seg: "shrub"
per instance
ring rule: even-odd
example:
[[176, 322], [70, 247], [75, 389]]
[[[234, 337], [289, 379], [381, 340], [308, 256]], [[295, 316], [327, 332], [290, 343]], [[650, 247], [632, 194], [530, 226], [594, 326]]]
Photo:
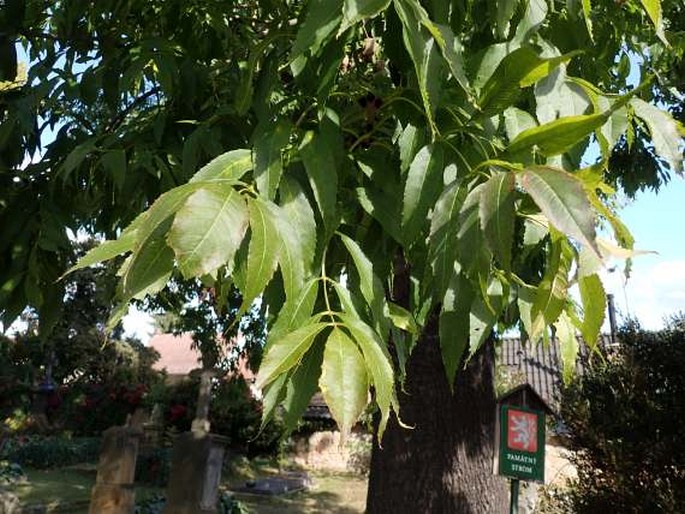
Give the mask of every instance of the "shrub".
[[146, 453], [139, 454], [137, 458], [136, 465], [135, 478], [136, 482], [162, 487], [168, 483], [171, 465], [171, 448], [155, 448]]
[[56, 467], [62, 467], [85, 462], [96, 462], [99, 455], [101, 440], [97, 438], [80, 438], [29, 436], [21, 436], [8, 440], [1, 451], [0, 459], [15, 462], [22, 466], [38, 469], [46, 469]]
[[[276, 456], [279, 452], [283, 431], [282, 424], [276, 419], [260, 430], [262, 407], [261, 403], [253, 397], [245, 380], [241, 378], [231, 378], [216, 381], [213, 388], [209, 415], [212, 432], [229, 437], [230, 449], [246, 454], [250, 457], [262, 455]], [[164, 404], [165, 414], [165, 424], [176, 432], [180, 432], [189, 430], [196, 411], [199, 377], [194, 375], [190, 379], [167, 387], [166, 391], [161, 391], [158, 386], [154, 391], [155, 401]]]
[[9, 485], [26, 480], [26, 476], [22, 468], [18, 463], [5, 460], [0, 460], [0, 486]]
[[585, 376], [577, 379], [564, 393], [561, 406], [562, 416], [569, 429], [572, 448], [576, 451], [575, 463], [580, 475], [571, 492], [574, 509], [581, 513], [593, 513], [605, 511], [632, 513], [666, 513], [681, 512], [685, 503], [685, 358], [685, 315], [672, 319], [665, 330], [654, 332], [644, 331], [635, 323], [628, 324], [619, 334], [620, 349], [591, 366]]
[[[229, 494], [224, 492], [220, 494], [217, 500], [217, 514], [249, 514], [250, 510], [246, 506]], [[161, 494], [156, 494], [147, 499], [137, 503], [135, 507], [135, 514], [161, 514], [166, 502], [166, 497]]]

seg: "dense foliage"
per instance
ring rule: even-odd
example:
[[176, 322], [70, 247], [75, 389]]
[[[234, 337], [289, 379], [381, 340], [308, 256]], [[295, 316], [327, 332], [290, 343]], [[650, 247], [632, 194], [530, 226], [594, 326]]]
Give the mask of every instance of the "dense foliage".
[[[234, 101], [225, 116], [256, 122], [249, 144], [225, 152], [194, 174], [188, 183], [166, 192], [116, 240], [93, 250], [78, 267], [132, 252], [120, 271], [120, 313], [132, 299], [160, 291], [175, 269], [187, 279], [201, 278], [221, 300], [238, 286], [242, 296], [241, 315], [259, 295], [275, 317], [260, 374], [259, 387], [267, 387], [267, 415], [278, 401], [286, 399], [286, 421], [291, 427], [318, 384], [343, 432], [347, 432], [367, 404], [367, 389], [372, 385], [381, 415], [381, 433], [391, 409], [397, 410], [394, 367], [385, 343], [391, 335], [400, 377], [406, 357], [429, 314], [438, 309], [443, 340], [443, 361], [451, 382], [464, 353], [475, 353], [495, 325], [507, 326], [522, 321], [522, 328], [534, 340], [547, 336], [547, 326], [554, 326], [563, 346], [562, 355], [567, 378], [577, 353], [576, 328], [593, 344], [601, 324], [605, 295], [596, 272], [604, 255], [627, 252], [595, 237], [595, 216], [602, 215], [613, 228], [618, 245], [631, 249], [632, 237], [601, 200], [613, 191], [601, 180], [613, 147], [624, 134], [631, 138], [630, 118], [650, 129], [656, 154], [675, 172], [682, 168], [678, 122], [639, 97], [649, 98], [649, 82], [622, 96], [602, 91], [583, 77], [583, 61], [559, 28], [575, 19], [550, 17], [547, 4], [536, 0], [497, 16], [498, 28], [464, 25], [464, 17], [477, 13], [433, 6], [426, 10], [415, 1], [367, 3], [345, 2], [339, 12], [315, 1], [297, 13], [303, 22], [293, 39], [283, 20], [267, 17], [244, 25], [265, 35], [240, 69], [236, 89], [225, 90]], [[156, 66], [140, 85], [157, 78], [162, 95], [174, 86], [170, 57], [157, 49], [149, 55]], [[598, 143], [601, 162], [578, 172], [590, 136]], [[583, 312], [566, 299], [566, 289], [576, 281], [580, 284]], [[591, 13], [585, 8], [576, 20], [593, 38]], [[275, 73], [269, 66], [287, 53], [288, 72]], [[648, 9], [658, 36], [665, 39], [663, 21]], [[595, 62], [606, 73], [613, 71], [614, 64]], [[600, 80], [599, 86], [616, 87], [616, 82]], [[457, 40], [454, 30], [466, 31]]]
[[631, 324], [620, 331], [619, 338], [621, 346], [607, 356], [606, 360], [595, 362], [586, 375], [576, 380], [565, 392], [561, 403], [562, 417], [568, 426], [572, 448], [577, 451], [574, 461], [580, 474], [572, 489], [571, 497], [575, 512], [588, 513], [611, 511], [630, 513], [681, 513], [685, 500], [685, 405], [682, 400], [685, 396], [685, 315], [672, 319], [666, 329], [655, 332], [640, 329], [639, 325]]
[[[613, 190], [605, 180], [621, 184], [623, 166], [609, 163], [616, 145], [646, 148], [652, 174], [682, 172], [682, 125], [657, 104], [678, 97], [684, 41], [681, 0], [505, 0], [237, 0], [110, 0], [46, 4], [43, 0], [7, 0], [2, 19], [2, 51], [9, 56], [0, 93], [0, 206], [0, 315], [8, 322], [30, 303], [38, 308], [45, 335], [54, 324], [63, 284], [57, 281], [71, 249], [63, 227], [103, 232], [109, 240], [81, 260], [78, 269], [123, 255], [114, 323], [134, 301], [159, 293], [173, 277], [201, 281], [221, 306], [237, 287], [241, 298], [236, 320], [260, 297], [270, 330], [257, 384], [265, 390], [265, 421], [281, 402], [286, 426], [291, 429], [318, 387], [342, 431], [347, 433], [371, 400], [379, 412], [378, 436], [401, 403], [397, 385], [404, 379], [407, 360], [418, 339], [440, 342], [446, 378], [452, 385], [464, 359], [477, 353], [493, 329], [517, 325], [534, 341], [548, 337], [551, 326], [560, 340], [567, 379], [577, 356], [576, 329], [592, 346], [602, 323], [605, 295], [598, 273], [606, 256], [631, 256], [632, 237], [611, 209]], [[28, 69], [19, 66], [14, 43], [22, 44], [30, 60]], [[596, 237], [600, 219], [613, 231], [613, 242]], [[629, 81], [625, 63], [638, 68], [639, 87]], [[568, 301], [567, 289], [580, 286], [581, 304]], [[596, 163], [582, 161], [590, 144], [597, 150]]]
[[[244, 379], [231, 377], [215, 381], [212, 388], [209, 418], [212, 432], [228, 437], [228, 445], [234, 452], [252, 457], [259, 455], [275, 456], [279, 453], [283, 431], [279, 423], [274, 423], [260, 431], [260, 425], [262, 414], [262, 405], [254, 396]], [[189, 430], [195, 415], [197, 402], [200, 377], [195, 373], [187, 380], [174, 384], [156, 386], [146, 398], [146, 405], [158, 404], [162, 409], [166, 429], [176, 433]]]
[[[123, 338], [120, 325], [112, 333], [106, 333], [105, 327], [111, 308], [111, 296], [115, 284], [114, 267], [99, 266], [74, 273], [65, 283], [65, 296], [61, 315], [48, 338], [40, 333], [38, 314], [34, 311], [26, 311], [22, 317], [24, 328], [8, 337], [3, 337], [0, 346], [0, 419], [5, 420], [16, 430], [30, 429], [32, 424], [32, 405], [41, 394], [45, 396], [44, 410], [53, 429], [70, 431], [82, 435], [96, 435], [110, 426], [125, 422], [126, 416], [140, 406], [143, 394], [154, 384], [163, 379], [152, 367], [159, 355], [136, 339]], [[81, 255], [96, 244], [93, 240], [76, 244], [77, 255]]]
[[6, 441], [0, 453], [0, 460], [6, 460], [28, 468], [39, 469], [59, 468], [85, 462], [93, 463], [97, 462], [102, 439], [98, 437], [80, 438], [73, 438], [62, 436], [36, 436], [13, 437]]

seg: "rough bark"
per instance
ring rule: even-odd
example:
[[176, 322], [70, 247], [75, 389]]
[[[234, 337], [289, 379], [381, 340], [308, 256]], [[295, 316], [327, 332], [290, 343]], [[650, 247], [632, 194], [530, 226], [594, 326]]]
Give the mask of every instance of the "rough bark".
[[402, 428], [394, 418], [389, 423], [380, 448], [374, 438], [367, 502], [367, 514], [416, 514], [425, 513], [456, 514], [499, 514], [507, 511], [508, 499], [505, 480], [492, 474], [495, 424], [494, 349], [492, 344], [487, 344], [458, 375], [453, 394], [450, 390], [442, 366], [437, 323], [434, 317], [429, 322], [408, 363], [405, 392], [400, 394], [401, 416], [404, 423], [415, 428]]

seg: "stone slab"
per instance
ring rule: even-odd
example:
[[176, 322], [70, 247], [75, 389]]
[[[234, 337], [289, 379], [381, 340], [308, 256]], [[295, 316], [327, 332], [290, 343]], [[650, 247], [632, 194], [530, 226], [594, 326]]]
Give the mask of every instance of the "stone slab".
[[169, 483], [167, 489], [167, 501], [163, 510], [163, 514], [215, 514], [217, 510], [218, 487], [220, 482], [226, 438], [212, 434], [197, 432], [187, 432], [177, 436], [174, 445]]
[[133, 514], [135, 507], [135, 496], [133, 486], [127, 486], [104, 484], [100, 484], [96, 483], [92, 490], [89, 514]]

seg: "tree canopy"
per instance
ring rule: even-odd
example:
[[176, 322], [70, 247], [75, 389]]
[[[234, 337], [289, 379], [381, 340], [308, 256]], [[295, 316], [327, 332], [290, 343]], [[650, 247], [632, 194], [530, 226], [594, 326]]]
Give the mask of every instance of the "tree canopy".
[[[77, 269], [123, 254], [115, 322], [131, 301], [159, 292], [174, 273], [201, 281], [224, 299], [236, 287], [242, 295], [241, 315], [260, 297], [269, 315], [269, 334], [257, 384], [265, 388], [266, 418], [281, 401], [291, 426], [319, 386], [342, 430], [347, 432], [367, 405], [370, 388], [383, 426], [398, 405], [396, 389], [413, 346], [430, 316], [438, 316], [445, 372], [452, 383], [464, 356], [473, 355], [494, 329], [517, 325], [534, 341], [548, 337], [551, 326], [561, 342], [565, 374], [570, 375], [577, 352], [576, 329], [593, 345], [603, 320], [605, 294], [597, 273], [605, 256], [631, 256], [632, 236], [610, 208], [614, 190], [607, 182], [625, 180], [615, 148], [642, 149], [656, 173], [682, 173], [682, 125], [663, 107], [682, 100], [682, 4], [677, 0], [576, 1], [404, 0], [216, 1], [144, 0], [45, 3], [37, 0], [7, 0], [2, 19], [3, 82], [0, 97], [1, 140], [0, 307], [5, 323], [29, 303], [38, 307], [47, 332], [61, 295], [59, 278], [70, 244], [63, 227], [90, 229], [112, 238], [81, 259]], [[16, 41], [25, 44], [31, 65], [16, 62]], [[640, 66], [640, 87], [631, 87], [626, 68]], [[600, 220], [613, 231], [613, 242], [596, 236]], [[597, 146], [597, 163], [583, 163], [589, 144]], [[568, 289], [579, 285], [581, 305], [569, 300]], [[52, 130], [55, 136], [47, 143], [40, 138]], [[641, 63], [628, 56], [641, 52]]]

